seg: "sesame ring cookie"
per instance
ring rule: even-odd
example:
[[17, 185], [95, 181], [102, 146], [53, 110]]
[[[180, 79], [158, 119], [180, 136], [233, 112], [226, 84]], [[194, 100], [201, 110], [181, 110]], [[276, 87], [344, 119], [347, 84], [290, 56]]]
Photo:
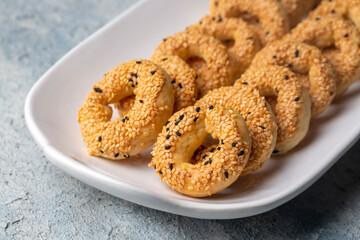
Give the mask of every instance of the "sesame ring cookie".
[[284, 8], [284, 9], [288, 16], [290, 23], [290, 27], [294, 27], [301, 21], [304, 16], [318, 4], [319, 0], [281, 0], [281, 3]]
[[[196, 72], [184, 61], [179, 57], [175, 55], [169, 56], [164, 55], [160, 56], [154, 56], [150, 60], [162, 68], [167, 72], [169, 76], [175, 92], [175, 99], [174, 108], [173, 112], [176, 112], [185, 107], [191, 106], [195, 103], [197, 95], [196, 82]], [[131, 96], [124, 99], [120, 102], [115, 104], [115, 106], [119, 111], [120, 114], [122, 114], [131, 108], [135, 100], [135, 96]]]
[[155, 56], [168, 55], [176, 55], [185, 61], [194, 57], [202, 58], [206, 64], [206, 68], [199, 71], [199, 69], [194, 69], [197, 74], [196, 84], [199, 98], [204, 95], [210, 90], [223, 86], [230, 85], [232, 81], [232, 75], [231, 71], [230, 58], [225, 47], [221, 42], [213, 37], [203, 34], [198, 31], [185, 30], [170, 37], [164, 39], [164, 40], [157, 48], [154, 54]]
[[323, 56], [320, 50], [313, 46], [303, 43], [280, 40], [269, 44], [259, 52], [257, 54], [254, 59], [250, 68], [260, 68], [269, 65], [277, 65], [287, 67], [294, 72], [301, 81], [304, 87], [308, 89], [312, 101], [311, 112], [313, 117], [323, 112], [327, 108], [334, 98], [336, 91], [336, 78], [332, 66], [328, 61], [325, 56]]
[[279, 39], [289, 31], [289, 22], [285, 11], [280, 3], [276, 0], [212, 0], [210, 3], [210, 16], [220, 16], [224, 18], [241, 18], [247, 22], [254, 30], [261, 42], [263, 46], [272, 41]]
[[[234, 182], [239, 177], [247, 162], [250, 153], [251, 141], [244, 119], [235, 111], [220, 107], [196, 107], [193, 106], [183, 109], [176, 113], [169, 119], [169, 123], [163, 129], [152, 152], [153, 158], [149, 166], [155, 168], [162, 181], [166, 182], [169, 186], [180, 193], [194, 197], [203, 197], [212, 195], [226, 188]], [[218, 145], [212, 145], [210, 150], [200, 159], [195, 159], [194, 154], [196, 150], [207, 138], [209, 134], [220, 141]]]
[[320, 17], [313, 19], [307, 19], [302, 22], [285, 37], [286, 40], [302, 42], [319, 47], [326, 58], [327, 57], [329, 61], [332, 65], [337, 76], [337, 90], [336, 94], [337, 96], [341, 94], [352, 84], [360, 78], [360, 32], [352, 23], [337, 17]]
[[252, 147], [248, 162], [241, 175], [245, 175], [260, 168], [270, 157], [275, 147], [277, 136], [277, 130], [278, 130], [275, 117], [272, 112], [271, 108], [267, 103], [264, 97], [260, 96], [258, 91], [248, 86], [244, 85], [240, 87], [223, 87], [210, 92], [196, 103], [196, 105], [217, 106], [225, 107], [236, 111], [242, 115], [245, 120], [252, 139]]
[[[172, 115], [174, 100], [174, 91], [167, 74], [159, 67], [153, 63], [147, 60], [134, 60], [129, 62], [120, 64], [104, 76], [104, 78], [93, 86], [93, 90], [87, 95], [84, 103], [78, 113], [78, 120], [83, 138], [87, 146], [89, 155], [98, 156], [115, 160], [126, 158], [136, 154], [149, 147], [154, 143], [158, 134], [167, 120]], [[112, 113], [112, 108], [108, 105], [118, 102], [127, 97], [135, 94], [135, 102], [132, 108], [128, 111], [124, 117], [111, 121]]]
[[325, 16], [335, 16], [352, 21], [357, 27], [359, 30], [360, 28], [360, 1], [358, 0], [323, 0], [317, 8], [309, 14], [309, 17], [314, 19], [318, 17]]
[[274, 154], [283, 154], [295, 147], [305, 136], [308, 130], [311, 116], [311, 100], [307, 90], [302, 85], [300, 81], [292, 71], [285, 67], [275, 66], [270, 66], [262, 68], [246, 71], [242, 76], [234, 85], [235, 87], [239, 86], [240, 87], [245, 84], [255, 88], [259, 91], [260, 95], [267, 97], [273, 97], [277, 101], [270, 101], [270, 104], [275, 115], [278, 129], [277, 139]]
[[258, 40], [254, 32], [248, 25], [244, 20], [237, 18], [224, 18], [224, 19], [220, 16], [213, 17], [209, 16], [205, 16], [196, 24], [190, 26], [190, 29], [196, 29], [202, 32], [202, 33], [211, 35], [220, 40], [226, 46], [231, 59], [233, 64], [233, 68], [234, 80], [240, 77], [250, 65], [252, 60], [255, 55], [260, 49], [260, 45]]

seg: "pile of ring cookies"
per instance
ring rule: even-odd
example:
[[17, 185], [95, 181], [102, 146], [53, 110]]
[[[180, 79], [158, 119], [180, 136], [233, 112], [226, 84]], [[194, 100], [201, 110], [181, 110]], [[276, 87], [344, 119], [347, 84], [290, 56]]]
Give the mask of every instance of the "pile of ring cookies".
[[[325, 111], [334, 98], [339, 96], [360, 77], [360, 0], [354, 0], [255, 0], [211, 0], [210, 13], [184, 31], [165, 38], [157, 47], [150, 60], [140, 59], [122, 63], [107, 73], [102, 80], [95, 84], [78, 113], [81, 132], [90, 155], [116, 160], [129, 158], [154, 145], [150, 167], [155, 169], [157, 175], [173, 189], [183, 194], [195, 197], [209, 196], [226, 188], [240, 177], [258, 170], [273, 155], [284, 154], [294, 148], [307, 134], [310, 120]], [[113, 108], [122, 116], [112, 121]]]

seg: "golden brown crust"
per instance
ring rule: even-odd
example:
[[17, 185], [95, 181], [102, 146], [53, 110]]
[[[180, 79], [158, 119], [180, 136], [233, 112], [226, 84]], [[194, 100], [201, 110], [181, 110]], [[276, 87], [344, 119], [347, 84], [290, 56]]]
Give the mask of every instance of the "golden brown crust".
[[224, 86], [231, 84], [232, 76], [231, 71], [230, 58], [225, 47], [221, 43], [221, 42], [213, 37], [203, 34], [197, 31], [186, 30], [165, 39], [157, 48], [152, 57], [166, 55], [174, 55], [178, 56], [185, 61], [192, 57], [198, 57], [203, 59], [206, 63], [206, 69], [202, 69], [199, 73], [196, 68], [198, 79], [197, 77], [196, 83], [199, 97], [205, 95], [209, 90]]
[[269, 44], [259, 52], [258, 52], [249, 68], [259, 68], [270, 65], [277, 65], [290, 68], [301, 80], [304, 87], [308, 89], [312, 100], [312, 116], [316, 116], [326, 110], [326, 109], [332, 101], [336, 92], [336, 78], [332, 66], [322, 54], [320, 50], [313, 46], [297, 42], [291, 42], [283, 40], [279, 40]]
[[289, 22], [285, 11], [280, 3], [276, 0], [212, 0], [210, 3], [210, 15], [215, 16], [220, 16], [224, 18], [228, 18], [239, 17], [248, 22], [250, 26], [254, 29], [263, 46], [272, 41], [279, 39], [289, 31]]
[[308, 12], [314, 8], [320, 1], [318, 0], [281, 0], [281, 3], [284, 8], [284, 9], [288, 16], [290, 23], [291, 28], [296, 26]]
[[252, 145], [251, 152], [248, 163], [241, 175], [245, 175], [260, 168], [270, 157], [274, 149], [277, 136], [277, 127], [275, 117], [270, 109], [267, 105], [265, 98], [260, 96], [257, 90], [245, 85], [239, 87], [223, 87], [210, 92], [195, 104], [210, 106], [220, 106], [235, 110], [244, 117], [252, 139]]
[[356, 27], [351, 23], [340, 18], [327, 16], [325, 17], [318, 17], [315, 19], [307, 19], [302, 22], [288, 34], [285, 38], [286, 40], [302, 42], [319, 47], [326, 58], [327, 57], [334, 69], [337, 76], [337, 96], [343, 93], [349, 86], [360, 78], [360, 33]]
[[[244, 120], [237, 112], [220, 107], [215, 107], [207, 108], [198, 106], [183, 109], [173, 115], [159, 136], [153, 152], [153, 158], [149, 166], [155, 168], [157, 173], [161, 178], [166, 183], [175, 190], [183, 194], [195, 197], [202, 197], [209, 196], [227, 187], [231, 184], [239, 177], [247, 162], [249, 156], [251, 144], [251, 139]], [[213, 145], [204, 150], [199, 160], [200, 154], [196, 160], [193, 155], [195, 151], [203, 142], [209, 133], [216, 139], [219, 139], [219, 145]]]
[[191, 29], [198, 30], [205, 34], [211, 35], [218, 39], [226, 46], [232, 61], [233, 75], [234, 80], [241, 76], [250, 65], [252, 60], [255, 55], [260, 49], [260, 44], [256, 36], [254, 31], [250, 28], [246, 22], [241, 19], [237, 18], [223, 18], [220, 16], [204, 16], [199, 22], [189, 27]]
[[301, 82], [292, 71], [287, 68], [278, 66], [267, 66], [267, 67], [256, 69], [251, 69], [245, 72], [239, 80], [237, 80], [234, 86], [241, 86], [245, 84], [253, 87], [259, 91], [260, 95], [267, 97], [271, 97], [276, 100], [270, 104], [276, 117], [276, 121], [278, 126], [278, 130], [276, 146], [273, 152], [276, 154], [283, 154], [295, 147], [305, 136], [308, 130], [311, 114], [311, 100], [307, 90], [302, 86]]
[[310, 18], [314, 19], [321, 16], [335, 16], [352, 21], [357, 27], [360, 31], [360, 1], [358, 0], [325, 0], [321, 2], [321, 3], [316, 9], [309, 14]]
[[[130, 157], [132, 155], [136, 154], [149, 147], [155, 142], [157, 134], [160, 132], [163, 125], [171, 115], [173, 109], [174, 99], [174, 92], [167, 74], [159, 67], [150, 61], [141, 59], [123, 63], [113, 69], [103, 77], [104, 78], [93, 86], [93, 90], [88, 94], [83, 105], [79, 110], [78, 114], [81, 132], [88, 149], [89, 155], [99, 156], [116, 160]], [[111, 121], [112, 109], [109, 105], [117, 102], [135, 93], [135, 102], [131, 110], [122, 118]]]

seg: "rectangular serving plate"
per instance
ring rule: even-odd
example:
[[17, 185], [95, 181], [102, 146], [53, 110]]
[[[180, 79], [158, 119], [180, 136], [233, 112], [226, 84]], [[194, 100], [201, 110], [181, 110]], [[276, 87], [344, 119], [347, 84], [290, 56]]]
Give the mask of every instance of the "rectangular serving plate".
[[163, 38], [183, 30], [187, 26], [199, 20], [208, 10], [208, 0], [190, 1], [146, 0], [140, 2], [93, 34], [63, 57], [39, 79], [28, 94], [25, 105], [25, 114], [27, 125], [32, 135], [51, 162], [69, 174], [94, 187], [121, 198], [148, 207], [176, 214], [198, 218], [211, 219], [227, 219], [244, 217], [258, 214], [272, 209], [290, 200], [306, 189], [322, 175], [356, 142], [360, 134], [360, 82], [355, 83], [346, 94], [335, 101], [325, 113], [311, 122], [309, 134], [295, 150], [285, 156], [269, 160], [262, 169], [253, 174], [241, 178], [227, 189], [211, 197], [198, 199], [185, 196], [172, 190], [156, 176], [154, 170], [146, 166], [151, 158], [149, 149], [143, 153], [128, 160], [114, 161], [88, 156], [77, 124], [77, 112], [91, 86], [102, 78], [104, 74], [119, 63], [139, 58], [149, 58], [153, 51]]

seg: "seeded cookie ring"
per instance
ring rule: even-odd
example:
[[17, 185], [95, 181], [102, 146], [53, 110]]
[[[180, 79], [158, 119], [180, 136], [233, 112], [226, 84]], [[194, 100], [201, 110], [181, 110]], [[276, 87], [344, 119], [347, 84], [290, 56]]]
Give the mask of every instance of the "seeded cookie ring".
[[167, 38], [159, 45], [154, 54], [154, 56], [170, 55], [176, 55], [185, 61], [195, 57], [203, 59], [206, 64], [206, 69], [195, 69], [198, 77], [196, 81], [196, 84], [198, 92], [198, 98], [204, 95], [210, 90], [223, 86], [230, 85], [232, 80], [232, 75], [231, 71], [230, 58], [225, 47], [221, 43], [220, 41], [210, 36], [201, 33], [197, 31], [186, 30]]
[[277, 136], [277, 129], [276, 120], [270, 108], [267, 104], [264, 97], [260, 96], [258, 91], [250, 87], [244, 85], [241, 87], [223, 87], [210, 92], [195, 104], [209, 106], [220, 106], [235, 110], [244, 117], [252, 139], [252, 147], [248, 162], [244, 170], [240, 175], [245, 175], [260, 168], [270, 157], [274, 149]]
[[254, 30], [261, 42], [263, 46], [270, 42], [281, 38], [286, 33], [289, 31], [289, 22], [285, 11], [280, 3], [276, 0], [212, 0], [210, 3], [210, 16], [220, 16], [224, 18], [241, 18], [247, 22]]
[[336, 94], [337, 96], [341, 94], [352, 84], [360, 78], [360, 32], [353, 24], [338, 17], [316, 17], [318, 18], [304, 20], [285, 37], [286, 40], [302, 42], [319, 47], [326, 58], [327, 57], [329, 61], [332, 65], [337, 75], [337, 90]]
[[312, 102], [311, 110], [312, 116], [316, 116], [324, 111], [329, 105], [335, 96], [336, 90], [336, 78], [332, 66], [325, 57], [322, 55], [320, 50], [313, 46], [302, 43], [280, 40], [269, 44], [258, 53], [255, 57], [250, 68], [260, 68], [269, 65], [278, 65], [287, 67], [295, 73], [297, 77], [301, 80], [304, 87], [308, 89]]
[[249, 27], [247, 23], [241, 19], [233, 18], [224, 18], [224, 20], [221, 16], [213, 17], [209, 16], [205, 16], [196, 24], [190, 26], [190, 29], [196, 29], [202, 32], [202, 33], [211, 35], [220, 40], [226, 47], [232, 60], [233, 66], [234, 81], [235, 80], [240, 77], [250, 65], [252, 60], [255, 55], [260, 49], [260, 45], [258, 40], [253, 30]]
[[[157, 135], [161, 130], [163, 126], [172, 113], [174, 101], [174, 91], [167, 74], [159, 67], [153, 63], [147, 60], [134, 60], [127, 63], [123, 63], [113, 69], [99, 82], [94, 85], [92, 90], [87, 96], [83, 106], [79, 109], [78, 118], [82, 134], [90, 155], [99, 156], [116, 160], [126, 158], [136, 154], [149, 147], [155, 142]], [[135, 93], [135, 102], [133, 106], [124, 117], [111, 121], [112, 113], [112, 109], [109, 104], [115, 103]]]
[[240, 87], [245, 84], [257, 89], [262, 96], [274, 98], [275, 101], [270, 101], [270, 104], [275, 115], [278, 128], [278, 132], [276, 146], [273, 153], [279, 154], [283, 154], [295, 147], [305, 136], [308, 130], [311, 114], [311, 100], [307, 90], [302, 85], [293, 72], [287, 68], [278, 66], [270, 66], [262, 68], [250, 70], [245, 72], [240, 79], [235, 82], [235, 87], [239, 86]]
[[[219, 107], [214, 107], [204, 108], [192, 106], [181, 110], [173, 115], [159, 136], [152, 154], [153, 158], [149, 166], [155, 168], [157, 173], [161, 178], [166, 183], [175, 190], [183, 194], [195, 197], [202, 197], [209, 196], [224, 189], [233, 183], [239, 177], [247, 162], [250, 153], [251, 141], [244, 119], [235, 111]], [[210, 147], [212, 150], [207, 151], [200, 159], [194, 157], [194, 153], [199, 146], [204, 142], [209, 133], [214, 138], [219, 140], [219, 144]]]
[[[170, 78], [172, 84], [174, 88], [175, 94], [174, 113], [185, 107], [191, 106], [195, 103], [197, 95], [196, 82], [197, 77], [195, 72], [187, 63], [177, 56], [168, 56], [164, 55], [160, 56], [154, 56], [150, 60], [165, 70], [168, 74]], [[129, 110], [132, 106], [135, 100], [135, 96], [131, 96], [122, 100], [121, 102], [115, 104], [115, 106], [119, 111], [120, 114]]]
[[309, 14], [309, 17], [314, 19], [318, 17], [325, 16], [335, 16], [352, 21], [357, 27], [360, 31], [360, 1], [358, 0], [323, 0], [319, 6], [313, 11]]

